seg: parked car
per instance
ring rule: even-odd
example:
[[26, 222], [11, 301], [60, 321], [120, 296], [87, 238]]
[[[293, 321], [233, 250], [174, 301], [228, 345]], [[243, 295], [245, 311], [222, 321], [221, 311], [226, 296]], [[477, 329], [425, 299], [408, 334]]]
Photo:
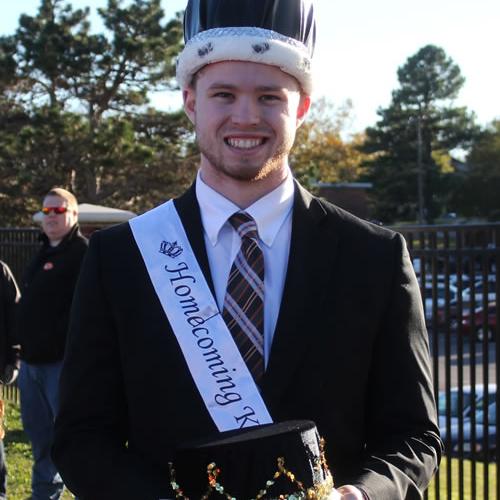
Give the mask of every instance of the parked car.
[[[484, 411], [481, 409], [476, 414], [475, 437], [472, 441], [472, 426], [470, 421], [464, 428], [463, 433], [463, 451], [466, 456], [470, 456], [474, 453], [475, 456], [485, 460], [496, 460], [497, 453], [496, 444], [496, 430], [497, 426], [496, 413], [496, 403], [494, 402], [488, 406], [488, 417], [486, 422]], [[458, 438], [458, 427], [457, 425], [456, 433]], [[484, 436], [487, 436], [485, 444]], [[458, 447], [456, 444], [456, 449], [458, 452]]]
[[474, 283], [474, 291], [472, 287], [465, 288], [462, 292], [462, 300], [464, 304], [470, 304], [473, 296], [474, 296], [475, 305], [479, 305], [483, 301], [483, 297], [486, 293], [488, 302], [496, 300], [496, 280], [489, 278], [486, 283], [481, 279], [477, 279]]
[[[472, 425], [472, 419], [464, 420], [462, 430], [462, 452], [465, 457], [474, 457], [485, 461], [496, 460], [497, 455], [496, 438], [496, 403], [494, 402], [488, 406], [487, 421], [483, 408], [476, 409], [475, 425]], [[452, 424], [450, 436], [450, 452], [452, 456], [460, 453], [460, 430], [458, 422]], [[472, 432], [474, 428], [474, 437]]]
[[[463, 420], [469, 419], [472, 411], [472, 407], [480, 408], [482, 404], [484, 395], [484, 384], [476, 384], [474, 392], [474, 397], [475, 403], [473, 406], [473, 395], [472, 386], [468, 385], [464, 385], [462, 389], [462, 409], [459, 408], [459, 387], [452, 387], [450, 391], [450, 397], [449, 412], [451, 419], [458, 419], [461, 413]], [[448, 406], [447, 402], [446, 391], [439, 391], [438, 408], [439, 426], [445, 422], [448, 411]], [[496, 391], [496, 384], [488, 384], [487, 398], [488, 396], [488, 403], [495, 401]]]
[[[457, 454], [460, 450], [459, 438], [460, 420], [462, 421], [463, 437], [463, 443], [462, 448], [464, 455], [469, 456], [473, 454], [479, 458], [490, 459], [496, 457], [496, 384], [489, 384], [486, 393], [483, 385], [475, 385], [475, 398], [473, 399], [471, 386], [463, 386], [463, 402], [461, 410], [458, 403], [459, 393], [458, 387], [452, 388], [450, 394], [449, 416], [450, 420], [450, 432], [448, 438], [447, 417], [447, 400], [445, 391], [439, 392], [438, 409], [439, 425], [442, 439], [450, 454]], [[488, 412], [488, 423], [484, 417], [483, 408], [485, 396], [487, 398]], [[488, 450], [483, 449], [485, 429], [488, 437]], [[473, 428], [471, 417], [475, 413], [475, 425]], [[472, 438], [472, 428], [476, 429], [474, 442]]]
[[[443, 274], [447, 271], [452, 274], [460, 273], [469, 274], [474, 273], [477, 275], [482, 272], [485, 265], [488, 273], [496, 273], [496, 257], [493, 251], [485, 263], [484, 256], [480, 254], [473, 256], [464, 255], [458, 260], [456, 256], [452, 254], [445, 256], [436, 256], [434, 259], [430, 256], [423, 261], [421, 254], [412, 258], [413, 266], [418, 277], [424, 270], [426, 274], [431, 272], [431, 269], [435, 269], [436, 273]], [[487, 248], [496, 248], [495, 244], [490, 244]]]
[[497, 322], [497, 314], [496, 301], [488, 303], [487, 314], [485, 323], [484, 310], [482, 306], [476, 308], [472, 314], [469, 312], [465, 312], [462, 317], [462, 330], [464, 334], [471, 335], [478, 341], [483, 341], [485, 335], [489, 341], [494, 340], [496, 336]]
[[448, 307], [444, 306], [437, 311], [437, 317], [438, 325], [443, 326], [450, 325], [451, 330], [456, 330], [458, 326], [458, 322], [464, 314], [468, 313], [468, 307], [462, 305], [461, 311], [459, 309], [457, 297], [456, 295], [455, 298], [450, 301]]
[[[447, 293], [450, 303], [456, 300], [457, 292], [456, 287], [450, 284], [447, 288], [446, 283], [436, 282], [436, 307], [438, 311], [444, 308], [446, 303]], [[426, 320], [428, 321], [432, 320], [434, 300], [433, 296], [434, 294], [434, 287], [431, 281], [430, 283], [425, 283], [425, 287], [423, 291], [423, 298]]]
[[470, 279], [467, 274], [463, 274], [460, 276], [456, 274], [447, 274], [449, 275], [441, 274], [437, 274], [433, 275], [431, 274], [427, 274], [424, 276], [419, 276], [420, 283], [425, 282], [426, 285], [431, 285], [435, 281], [444, 284], [448, 283], [457, 289], [461, 276], [461, 287], [462, 289], [466, 288], [470, 286]]

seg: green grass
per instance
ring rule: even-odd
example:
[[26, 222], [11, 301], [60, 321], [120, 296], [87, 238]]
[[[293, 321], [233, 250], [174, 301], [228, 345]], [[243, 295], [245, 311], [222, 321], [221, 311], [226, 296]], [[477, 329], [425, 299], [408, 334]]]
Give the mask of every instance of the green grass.
[[[6, 450], [8, 469], [9, 469], [8, 496], [9, 500], [26, 500], [30, 495], [30, 483], [32, 462], [30, 444], [22, 429], [18, 404], [6, 401], [6, 436], [4, 442]], [[451, 474], [452, 486], [451, 495], [447, 495], [447, 461], [444, 457], [438, 474], [440, 498], [450, 500], [462, 500], [459, 496], [459, 461], [454, 458], [451, 463]], [[496, 498], [496, 483], [497, 465], [493, 463], [488, 464], [489, 479], [488, 483], [489, 491], [488, 495], [484, 496], [484, 463], [476, 462], [476, 494], [474, 498], [488, 500]], [[463, 466], [464, 471], [463, 476], [464, 492], [463, 499], [473, 498], [471, 481], [472, 475], [471, 469], [472, 461], [465, 460]], [[434, 479], [428, 491], [428, 500], [434, 500], [436, 496], [437, 481]], [[62, 498], [68, 500], [74, 498], [69, 492], [65, 491]]]
[[[30, 444], [22, 428], [19, 406], [6, 400], [6, 415], [5, 419], [6, 435], [4, 441], [8, 471], [8, 476], [7, 495], [10, 500], [25, 500], [29, 498], [31, 493], [31, 469], [32, 465], [31, 450]], [[61, 499], [68, 500], [73, 499], [73, 496], [66, 490]]]
[[[439, 485], [440, 499], [455, 500], [469, 499], [474, 498], [478, 499], [491, 500], [496, 499], [497, 476], [497, 463], [488, 463], [488, 491], [485, 495], [484, 488], [484, 471], [485, 464], [481, 462], [475, 462], [476, 468], [475, 474], [476, 482], [474, 489], [475, 491], [475, 496], [473, 495], [472, 476], [472, 462], [469, 460], [463, 460], [463, 497], [459, 496], [460, 489], [459, 474], [459, 459], [452, 459], [451, 464], [451, 495], [447, 494], [447, 459], [443, 458], [438, 475], [439, 477]], [[429, 500], [432, 500], [436, 498], [437, 479], [435, 477], [429, 488]]]

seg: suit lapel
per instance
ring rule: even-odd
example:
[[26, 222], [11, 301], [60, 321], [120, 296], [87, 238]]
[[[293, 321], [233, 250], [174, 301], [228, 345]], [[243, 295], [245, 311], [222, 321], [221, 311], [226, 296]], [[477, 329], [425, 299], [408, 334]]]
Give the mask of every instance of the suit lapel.
[[180, 197], [174, 200], [174, 203], [187, 235], [192, 248], [202, 271], [213, 295], [215, 297], [214, 287], [211, 275], [209, 263], [204, 238], [203, 227], [201, 218], [200, 209], [196, 196], [195, 183], [193, 183], [191, 187]]
[[335, 259], [337, 243], [337, 233], [333, 231], [332, 224], [327, 224], [327, 213], [319, 201], [296, 183], [295, 190], [290, 251], [284, 290], [268, 366], [262, 382], [262, 393], [271, 410], [273, 405], [277, 404], [293, 373], [299, 366], [317, 333], [310, 326], [317, 323], [312, 318], [321, 313], [318, 309], [323, 302]]
[[[317, 331], [310, 327], [313, 323], [312, 318], [317, 315], [330, 279], [335, 259], [338, 236], [331, 223], [326, 224], [327, 214], [320, 201], [296, 183], [295, 190], [290, 251], [284, 290], [270, 357], [269, 363], [261, 384], [262, 394], [272, 414], [273, 407], [278, 402], [282, 393], [287, 387], [292, 374], [299, 367], [304, 355], [314, 342]], [[200, 211], [195, 192], [195, 183], [183, 195], [174, 202], [194, 252], [211, 291], [215, 295], [205, 244]]]

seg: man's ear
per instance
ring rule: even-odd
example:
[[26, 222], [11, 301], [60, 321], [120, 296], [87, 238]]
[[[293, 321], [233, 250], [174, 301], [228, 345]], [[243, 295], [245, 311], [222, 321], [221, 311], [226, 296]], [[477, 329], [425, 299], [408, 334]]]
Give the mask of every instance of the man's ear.
[[194, 126], [195, 123], [195, 106], [196, 102], [195, 89], [191, 87], [189, 87], [183, 90], [183, 96], [184, 110], [189, 119]]
[[303, 123], [311, 106], [311, 96], [301, 93], [299, 103], [297, 110], [297, 116], [296, 123], [297, 129]]

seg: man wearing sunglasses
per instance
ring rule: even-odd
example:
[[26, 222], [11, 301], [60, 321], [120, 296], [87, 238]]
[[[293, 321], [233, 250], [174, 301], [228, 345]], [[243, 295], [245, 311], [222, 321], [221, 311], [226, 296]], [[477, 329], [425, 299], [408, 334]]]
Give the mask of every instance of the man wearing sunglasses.
[[78, 224], [78, 205], [74, 195], [61, 187], [50, 190], [44, 198], [41, 210], [43, 214], [41, 239], [42, 246], [27, 267], [21, 284], [22, 298], [19, 304], [17, 326], [21, 349], [21, 368], [19, 376], [19, 383], [21, 398], [21, 413], [24, 428], [31, 442], [34, 461], [32, 476], [32, 500], [58, 499], [63, 491], [63, 482], [50, 457], [50, 450], [53, 434], [53, 425], [59, 402], [59, 376], [65, 348], [67, 328], [73, 293], [87, 246], [87, 240], [80, 232]]

